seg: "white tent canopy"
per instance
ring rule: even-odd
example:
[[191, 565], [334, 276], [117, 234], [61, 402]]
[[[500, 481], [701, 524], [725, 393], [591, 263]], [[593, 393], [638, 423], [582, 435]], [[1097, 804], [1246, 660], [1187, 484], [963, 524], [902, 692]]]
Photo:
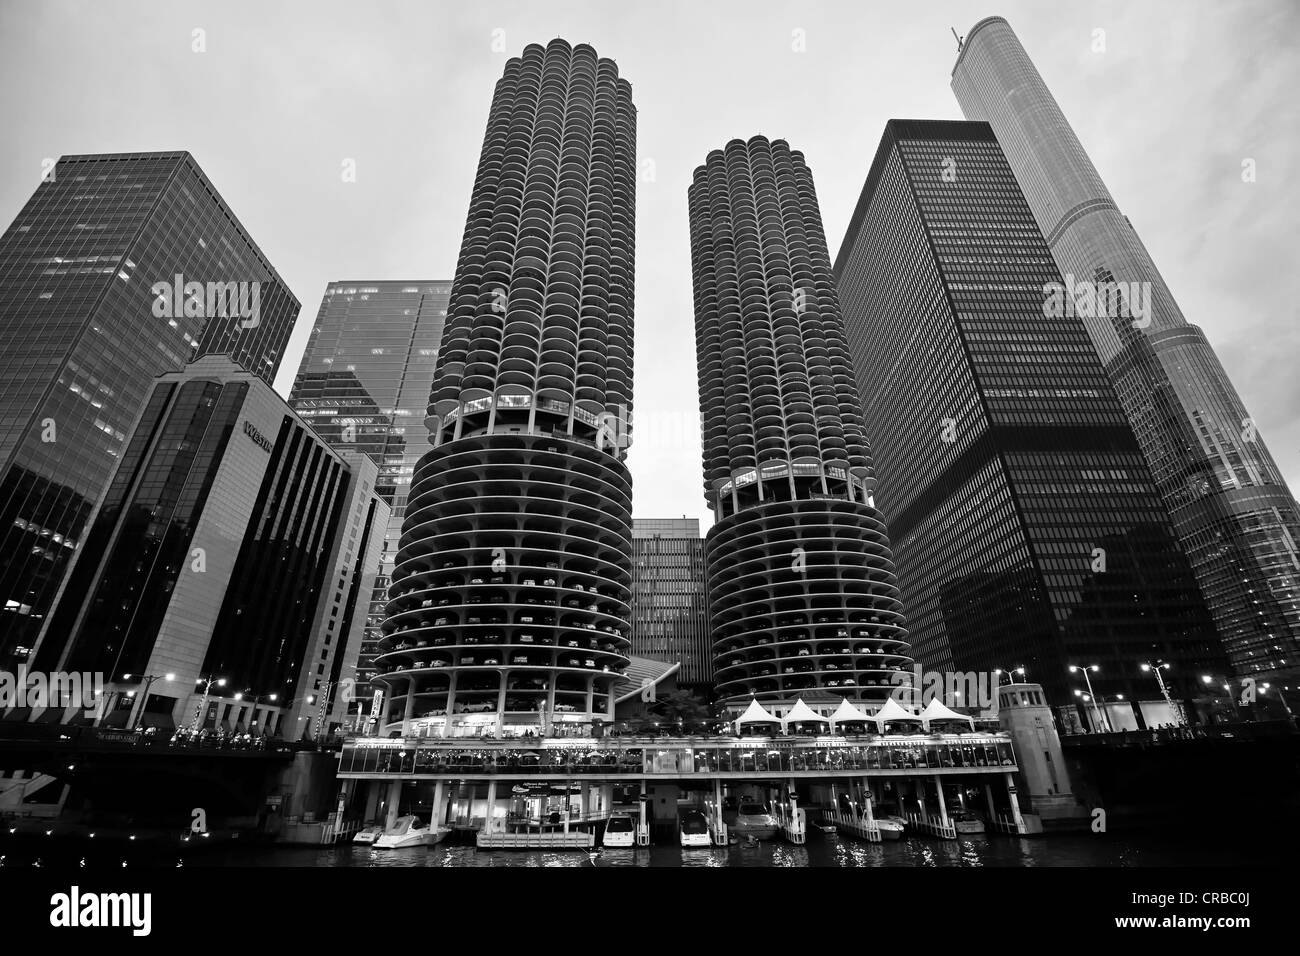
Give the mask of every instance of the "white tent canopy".
[[812, 722], [830, 723], [829, 719], [815, 712], [799, 698], [784, 719], [785, 724]]
[[957, 713], [946, 706], [937, 698], [933, 698], [920, 714], [924, 729], [928, 731], [932, 722], [939, 720], [957, 720], [967, 722], [972, 730], [974, 729], [974, 718]]
[[916, 714], [904, 708], [891, 696], [874, 716], [879, 731], [883, 733], [885, 723], [900, 720], [920, 721], [922, 719]]
[[737, 731], [743, 723], [766, 723], [779, 724], [783, 722], [777, 717], [762, 707], [754, 697], [744, 713], [734, 721]]
[[864, 723], [870, 722], [872, 719], [848, 700], [845, 697], [830, 718], [830, 722], [834, 725], [857, 722]]

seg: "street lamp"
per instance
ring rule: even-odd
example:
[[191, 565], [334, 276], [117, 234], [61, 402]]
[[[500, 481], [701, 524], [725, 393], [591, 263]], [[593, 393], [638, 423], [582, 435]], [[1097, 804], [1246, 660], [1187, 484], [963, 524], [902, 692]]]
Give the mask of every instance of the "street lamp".
[[[1225, 680], [1219, 683], [1222, 688], [1235, 716], [1239, 721], [1241, 718], [1240, 709], [1233, 693], [1230, 683]], [[1213, 686], [1216, 682], [1216, 678], [1210, 675], [1201, 675], [1201, 679], [1204, 684], [1208, 686]]]
[[1022, 665], [1015, 668], [1005, 670], [1001, 668], [994, 669], [993, 672], [997, 678], [999, 687], [1001, 683], [1001, 675], [1005, 673], [1008, 675], [1008, 683], [1012, 684], [1015, 683], [1013, 675], [1019, 674], [1022, 680], [1026, 679], [1026, 668]]
[[[126, 730], [135, 730], [142, 715], [143, 709], [147, 706], [149, 691], [153, 683], [158, 680], [172, 681], [176, 679], [176, 675], [170, 672], [164, 675], [135, 675], [135, 679], [145, 684], [138, 711], [134, 706], [132, 710], [132, 717]], [[129, 681], [133, 680], [133, 674], [123, 674], [123, 680]], [[127, 697], [135, 699], [136, 691], [127, 691]]]
[[[1083, 674], [1089, 695], [1096, 699], [1100, 704], [1104, 705], [1104, 701], [1095, 694], [1091, 685], [1089, 672], [1100, 672], [1100, 666], [1095, 664], [1080, 666], [1070, 665], [1068, 669], [1072, 673], [1082, 672]], [[1107, 731], [1112, 733], [1113, 729], [1110, 723], [1109, 716], [1105, 711], [1104, 706], [1099, 707], [1102, 717], [1102, 721]]]
[[1176, 706], [1170, 695], [1162, 676], [1161, 671], [1171, 669], [1171, 664], [1158, 659], [1156, 662], [1143, 662], [1140, 666], [1142, 671], [1154, 673], [1157, 683], [1174, 719], [1180, 726], [1186, 723], [1180, 707]]
[[205, 678], [201, 677], [196, 680], [196, 684], [204, 684], [204, 694], [201, 702], [195, 714], [193, 722], [193, 732], [197, 733], [200, 728], [201, 715], [206, 713], [207, 707], [212, 686], [224, 687], [227, 681], [224, 677], [211, 677]]

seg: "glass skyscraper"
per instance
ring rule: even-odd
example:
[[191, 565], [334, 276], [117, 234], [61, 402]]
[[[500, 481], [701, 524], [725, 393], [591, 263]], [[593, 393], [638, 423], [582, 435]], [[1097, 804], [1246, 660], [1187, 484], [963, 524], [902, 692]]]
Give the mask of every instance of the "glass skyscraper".
[[1084, 322], [1134, 430], [1194, 570], [1233, 666], [1241, 676], [1260, 677], [1300, 673], [1300, 511], [1267, 447], [1201, 329], [1187, 322], [1134, 228], [1118, 207], [1008, 22], [992, 16], [973, 25], [962, 46], [952, 76], [952, 87], [967, 119], [989, 121], [1061, 273], [1075, 283], [1135, 283], [1150, 306], [1135, 318], [1132, 309], [1085, 310]]
[[632, 527], [633, 571], [631, 650], [632, 655], [681, 665], [676, 679], [680, 685], [703, 688], [713, 683], [713, 665], [709, 637], [707, 595], [704, 584], [704, 540], [700, 534], [698, 519], [634, 519]]
[[[216, 726], [224, 717], [245, 729], [277, 729], [294, 738], [329, 717], [328, 700], [347, 664], [355, 665], [366, 598], [373, 583], [388, 506], [373, 492], [377, 467], [362, 454], [333, 451], [266, 383], [224, 356], [210, 355], [156, 379], [34, 654], [37, 670], [101, 673], [106, 681], [102, 722], [117, 726], [133, 718], [169, 728], [192, 720], [205, 697], [210, 710], [202, 719]], [[199, 682], [208, 676], [226, 681], [209, 694]]]
[[125, 441], [158, 373], [179, 369], [194, 355], [225, 353], [270, 383], [300, 306], [188, 152], [63, 156], [0, 239], [0, 597], [0, 664], [23, 659], [32, 648], [92, 512], [124, 450]]
[[407, 281], [369, 280], [332, 282], [328, 284], [288, 402], [333, 447], [367, 454], [379, 468], [376, 490], [391, 507], [379, 572], [367, 608], [366, 632], [358, 663], [358, 697], [367, 696], [375, 643], [379, 638], [414, 465], [431, 447], [424, 420], [449, 302], [450, 282], [434, 280]]
[[494, 728], [551, 731], [557, 723], [583, 724], [613, 716], [613, 687], [628, 662], [631, 588], [631, 478], [625, 463], [632, 398], [636, 113], [628, 81], [590, 47], [557, 39], [508, 60], [493, 97], [451, 295], [451, 303], [427, 409], [432, 448], [415, 467], [374, 679], [389, 688], [388, 726], [447, 735], [474, 735]]
[[911, 663], [886, 526], [875, 506], [871, 457], [811, 173], [800, 153], [783, 141], [756, 136], [712, 151], [694, 174], [689, 201], [705, 496], [716, 517], [706, 543], [706, 567], [717, 692], [734, 709], [754, 698], [785, 707], [800, 698], [831, 710], [840, 699], [880, 702], [892, 694]]
[[1015, 178], [987, 123], [893, 120], [888, 124], [839, 253], [835, 273], [880, 482], [879, 501], [893, 536], [895, 561], [916, 655], [927, 669], [989, 670], [1025, 667], [1057, 706], [1084, 688], [1068, 674], [1068, 666], [1101, 665], [1091, 684], [1107, 700], [1155, 701], [1144, 710], [1150, 723], [1171, 720], [1154, 679], [1139, 669], [1141, 662], [1171, 662], [1170, 680], [1186, 698], [1197, 692], [1201, 673], [1223, 674], [1225, 665], [1213, 627], [1136, 439], [1079, 317], [1046, 307], [1046, 290], [1062, 280]]

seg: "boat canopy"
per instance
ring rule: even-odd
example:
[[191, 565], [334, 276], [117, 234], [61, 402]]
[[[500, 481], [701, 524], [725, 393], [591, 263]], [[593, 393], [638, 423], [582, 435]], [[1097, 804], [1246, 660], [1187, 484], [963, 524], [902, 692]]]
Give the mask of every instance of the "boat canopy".
[[742, 723], [766, 723], [781, 724], [782, 720], [763, 708], [754, 697], [749, 706], [743, 714], [735, 720], [737, 731]]
[[946, 706], [937, 698], [933, 698], [921, 713], [920, 717], [923, 723], [923, 728], [928, 731], [933, 722], [939, 720], [954, 720], [967, 722], [972, 730], [974, 730], [974, 719], [970, 716], [957, 713]]
[[836, 710], [829, 719], [834, 726], [843, 723], [870, 723], [872, 719], [844, 697]]
[[922, 718], [916, 714], [902, 707], [894, 698], [890, 697], [876, 714], [874, 718], [879, 730], [883, 733], [885, 723], [894, 721], [907, 720], [921, 723]]
[[785, 724], [815, 722], [830, 724], [829, 719], [813, 711], [800, 697], [784, 719]]

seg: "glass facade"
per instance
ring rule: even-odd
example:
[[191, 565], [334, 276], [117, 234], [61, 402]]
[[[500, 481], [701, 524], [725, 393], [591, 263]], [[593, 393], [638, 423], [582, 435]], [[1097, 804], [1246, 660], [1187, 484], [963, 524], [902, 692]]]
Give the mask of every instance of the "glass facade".
[[38, 643], [33, 662], [42, 671], [68, 670], [103, 673], [108, 691], [107, 722], [122, 724], [135, 706], [133, 695], [151, 669], [155, 674], [146, 708], [174, 715], [179, 704], [204, 696], [195, 679], [220, 676], [224, 691], [212, 690], [206, 720], [215, 727], [222, 709], [231, 720], [269, 704], [292, 715], [316, 713], [309, 696], [325, 691], [361, 637], [359, 597], [371, 588], [380, 547], [369, 537], [376, 522], [386, 522], [387, 507], [371, 490], [376, 469], [363, 455], [337, 454], [263, 382], [224, 356], [208, 356], [157, 380], [70, 571], [67, 584]]
[[123, 454], [126, 440], [158, 373], [181, 368], [194, 355], [225, 352], [270, 383], [300, 306], [188, 153], [63, 156], [0, 239], [0, 661], [22, 660], [34, 644], [93, 510]]
[[289, 415], [285, 415], [257, 496], [204, 661], [202, 673], [225, 675], [232, 687], [250, 687], [255, 695], [276, 694], [289, 698], [312, 633], [313, 620], [326, 580], [331, 539], [340, 525], [349, 473], [342, 461], [319, 442], [309, 430]]
[[166, 382], [155, 387], [69, 577], [68, 597], [59, 603], [35, 661], [38, 669], [100, 672], [115, 680], [121, 674], [145, 672], [179, 575], [190, 560], [190, 543], [228, 442], [240, 416], [247, 384], [191, 381], [178, 386]]
[[1177, 689], [1190, 696], [1200, 674], [1225, 672], [1217, 636], [1148, 467], [1080, 318], [1047, 308], [1048, 289], [1062, 281], [1042, 234], [987, 123], [893, 120], [888, 125], [834, 267], [880, 482], [879, 503], [892, 532], [899, 579], [917, 658], [930, 670], [987, 670], [1025, 666], [1057, 705], [1073, 699], [1068, 665], [1100, 664], [1092, 685], [1102, 697], [1122, 693], [1130, 700], [1160, 696], [1153, 679], [1139, 671], [1141, 661], [1169, 660]]
[[752, 699], [789, 703], [799, 698], [831, 704], [840, 699], [880, 702], [894, 691], [896, 675], [910, 672], [911, 662], [886, 525], [874, 504], [874, 474], [812, 176], [802, 154], [785, 142], [757, 136], [711, 152], [688, 188], [705, 496], [717, 519], [706, 540], [706, 568], [717, 693], [736, 708]]
[[1077, 284], [1121, 284], [1144, 301], [1122, 301], [1123, 308], [1093, 309], [1080, 302], [1080, 314], [1131, 425], [1188, 557], [1231, 661], [1239, 676], [1264, 678], [1300, 672], [1300, 510], [1248, 412], [1200, 328], [1187, 322], [1133, 226], [1120, 210], [1010, 25], [1000, 16], [978, 21], [966, 37], [953, 71], [952, 88], [967, 119], [989, 121], [1061, 273]]
[[709, 638], [707, 596], [704, 581], [704, 544], [697, 519], [634, 519], [632, 530], [633, 568], [631, 650], [632, 655], [681, 664], [676, 683], [685, 686], [709, 686], [714, 680]]
[[448, 308], [450, 289], [449, 281], [387, 281], [333, 282], [327, 288], [289, 398], [289, 405], [335, 448], [367, 454], [380, 469], [376, 490], [391, 507], [379, 572], [367, 606], [366, 634], [358, 661], [358, 698], [368, 697], [376, 642], [380, 637], [391, 573], [397, 554], [410, 483], [416, 463], [431, 447], [424, 419]]

